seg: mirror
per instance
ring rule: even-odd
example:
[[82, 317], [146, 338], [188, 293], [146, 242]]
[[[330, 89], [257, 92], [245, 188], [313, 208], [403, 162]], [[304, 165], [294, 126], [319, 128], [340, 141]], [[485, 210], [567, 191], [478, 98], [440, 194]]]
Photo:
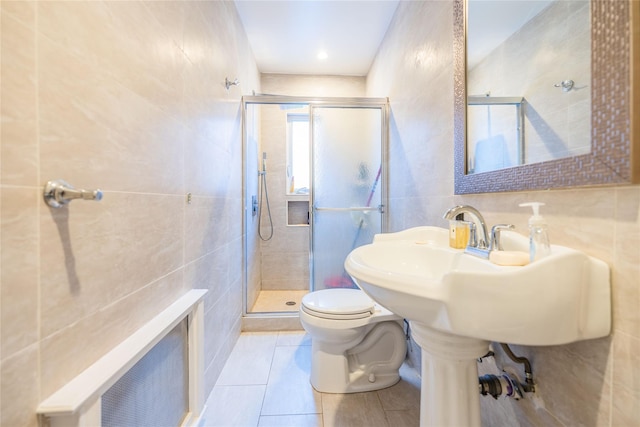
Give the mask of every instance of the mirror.
[[[515, 55], [519, 62], [512, 66], [507, 63], [504, 52], [497, 58], [488, 58], [505, 46], [488, 48], [489, 55], [476, 55], [478, 45], [469, 40], [469, 54], [467, 59], [466, 14], [474, 13], [474, 3], [487, 5], [494, 2], [486, 0], [454, 0], [454, 67], [455, 115], [454, 119], [455, 193], [460, 194], [630, 183], [638, 181], [640, 161], [631, 159], [638, 156], [638, 138], [632, 138], [632, 105], [637, 105], [632, 97], [631, 86], [637, 75], [638, 54], [631, 49], [632, 37], [637, 44], [639, 36], [620, 22], [631, 23], [639, 8], [632, 2], [569, 2], [557, 1], [545, 2], [543, 9], [537, 12], [529, 10], [524, 14], [529, 17], [519, 31], [538, 44], [543, 41], [557, 44], [556, 36], [542, 35], [535, 19], [546, 12], [555, 12], [555, 19], [543, 19], [549, 24], [559, 26], [570, 25], [557, 16], [561, 7], [574, 7], [569, 15], [590, 17], [590, 26], [583, 38], [590, 34], [591, 55], [583, 53], [589, 66], [578, 69], [577, 58], [558, 71], [553, 68], [563, 55], [572, 55], [566, 51], [558, 57], [555, 49], [536, 46], [534, 54], [524, 48]], [[547, 67], [533, 70], [532, 64], [526, 64], [527, 56], [534, 56], [537, 62], [547, 63]], [[555, 121], [556, 116], [581, 117], [576, 120]], [[507, 74], [525, 78], [515, 82], [507, 81]], [[483, 76], [478, 70], [492, 67], [493, 72]], [[520, 2], [499, 2], [504, 13], [506, 3], [531, 3], [524, 0]], [[505, 44], [520, 36], [512, 32]], [[574, 136], [564, 141], [558, 135], [570, 135]], [[474, 27], [471, 23], [469, 37], [474, 37]], [[518, 21], [503, 14], [500, 19]], [[567, 90], [568, 80], [573, 80], [573, 86]], [[481, 165], [483, 157], [492, 160]], [[569, 49], [579, 49], [570, 43]], [[524, 39], [518, 42], [523, 47]]]
[[476, 173], [590, 153], [590, 81], [591, 65], [589, 0], [523, 0], [506, 2], [501, 0], [468, 0], [466, 29], [467, 127], [467, 174]]

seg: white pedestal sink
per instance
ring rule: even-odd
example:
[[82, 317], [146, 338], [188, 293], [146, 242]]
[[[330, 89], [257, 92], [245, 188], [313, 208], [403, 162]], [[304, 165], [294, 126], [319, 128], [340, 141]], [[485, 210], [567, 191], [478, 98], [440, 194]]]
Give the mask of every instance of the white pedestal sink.
[[[610, 333], [611, 315], [609, 268], [605, 263], [578, 251], [554, 245], [550, 256], [526, 266], [501, 266], [448, 247], [448, 230], [435, 227], [417, 227], [400, 232], [376, 235], [372, 244], [353, 250], [345, 262], [346, 270], [369, 296], [393, 312], [411, 321], [414, 339], [422, 349], [421, 426], [480, 426], [479, 392], [476, 359], [487, 354], [489, 341], [526, 345], [556, 345], [606, 336]], [[513, 232], [502, 232], [502, 243], [506, 250], [528, 250], [528, 238]]]

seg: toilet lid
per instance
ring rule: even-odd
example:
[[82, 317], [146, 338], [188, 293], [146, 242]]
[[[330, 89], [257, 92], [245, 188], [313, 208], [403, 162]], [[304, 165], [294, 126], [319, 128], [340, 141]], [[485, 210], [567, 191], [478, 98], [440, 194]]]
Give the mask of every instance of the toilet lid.
[[351, 319], [368, 317], [374, 313], [375, 302], [368, 297], [364, 292], [358, 289], [327, 289], [308, 293], [302, 299], [302, 306], [308, 313], [319, 317], [334, 319], [346, 318]]

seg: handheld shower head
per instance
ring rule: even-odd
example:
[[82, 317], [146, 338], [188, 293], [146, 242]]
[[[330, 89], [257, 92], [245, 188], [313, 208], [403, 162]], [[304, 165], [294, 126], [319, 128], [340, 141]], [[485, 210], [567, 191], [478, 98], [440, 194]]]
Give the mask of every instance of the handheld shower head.
[[262, 172], [265, 173], [266, 173], [266, 162], [267, 154], [268, 153], [264, 152], [262, 154]]

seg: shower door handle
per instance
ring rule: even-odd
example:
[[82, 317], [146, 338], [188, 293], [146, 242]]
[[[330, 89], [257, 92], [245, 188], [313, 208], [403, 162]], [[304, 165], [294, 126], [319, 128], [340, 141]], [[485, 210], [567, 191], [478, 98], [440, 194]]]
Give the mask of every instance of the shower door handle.
[[348, 207], [342, 208], [322, 207], [318, 207], [314, 206], [313, 209], [315, 211], [338, 211], [336, 212], [343, 211], [362, 211], [366, 212], [375, 211], [382, 213], [384, 212], [384, 205], [380, 205], [376, 207]]

